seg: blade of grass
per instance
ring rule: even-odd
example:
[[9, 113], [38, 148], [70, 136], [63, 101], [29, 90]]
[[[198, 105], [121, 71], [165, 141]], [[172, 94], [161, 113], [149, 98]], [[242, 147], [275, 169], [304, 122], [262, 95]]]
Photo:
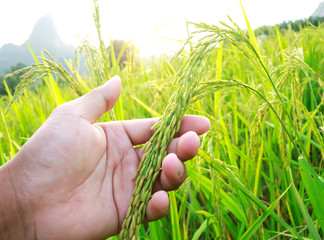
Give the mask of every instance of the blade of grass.
[[175, 240], [181, 240], [181, 232], [179, 224], [179, 219], [177, 206], [176, 199], [174, 191], [170, 191], [172, 192], [169, 192], [170, 206], [170, 213], [172, 229], [172, 239]]
[[128, 40], [130, 41], [126, 42], [120, 51], [118, 56], [117, 59], [116, 64], [118, 65], [120, 64], [120, 60], [122, 57], [127, 48], [131, 43], [133, 40]]
[[[248, 190], [235, 176], [230, 173], [221, 165], [215, 160], [210, 157], [206, 152], [201, 149], [199, 149], [198, 154], [200, 156], [215, 168], [219, 173], [225, 177], [227, 177], [229, 181], [233, 184], [247, 197], [253, 202], [260, 208], [265, 211], [267, 210], [267, 206]], [[271, 211], [270, 215], [282, 226], [291, 232], [296, 238], [301, 239], [302, 239], [299, 234], [284, 221], [277, 215]]]
[[261, 53], [257, 43], [255, 35], [253, 30], [248, 19], [244, 8], [241, 0], [240, 1], [240, 3], [242, 11], [244, 16], [248, 31], [249, 37], [251, 41], [251, 42], [259, 55], [260, 57], [261, 55]]
[[[223, 42], [220, 42], [219, 44], [219, 48], [217, 52], [216, 65], [216, 79], [221, 79], [222, 71], [222, 67], [223, 63], [222, 58], [223, 60], [223, 52], [222, 50]], [[218, 91], [214, 93], [214, 108], [215, 116], [218, 112], [220, 96]]]
[[284, 50], [288, 47], [286, 42], [280, 31], [278, 27], [274, 26], [275, 30], [276, 30], [277, 38], [279, 43], [281, 54], [282, 62], [284, 63], [286, 62], [284, 52]]
[[244, 233], [240, 239], [242, 240], [246, 240], [250, 239], [257, 230], [266, 219], [267, 219], [271, 212], [273, 212], [275, 208], [278, 204], [280, 200], [287, 192], [291, 186], [291, 184], [280, 196], [280, 197], [275, 200], [260, 217], [253, 223], [249, 229]]
[[[245, 215], [240, 206], [237, 199], [233, 199], [232, 196], [231, 196], [222, 190], [220, 191], [221, 192], [216, 194], [221, 194], [221, 199], [222, 203], [228, 210], [228, 211], [232, 213], [236, 218], [247, 226], [248, 224], [248, 220], [247, 220]], [[195, 169], [191, 168], [187, 168], [188, 172], [189, 177], [190, 176], [198, 182], [199, 181], [200, 182], [199, 186], [206, 192], [206, 195], [211, 194], [213, 190], [212, 189], [212, 182], [210, 179], [203, 175], [199, 176]]]
[[[13, 104], [12, 107], [13, 108], [19, 122], [21, 123], [22, 121], [21, 113], [20, 112], [16, 104]], [[3, 82], [7, 93], [10, 100], [11, 102], [13, 98], [13, 97], [7, 84], [4, 78]], [[19, 125], [20, 127], [23, 132], [25, 132], [25, 128], [24, 124], [20, 124]]]
[[302, 179], [303, 182], [309, 198], [314, 210], [316, 216], [318, 220], [322, 230], [324, 233], [324, 210], [323, 206], [324, 192], [324, 186], [323, 182], [320, 181], [319, 177], [316, 173], [306, 161], [304, 158], [300, 158], [299, 161], [299, 167]]
[[309, 214], [301, 197], [300, 196], [293, 180], [291, 169], [289, 169], [289, 173], [290, 179], [292, 183], [293, 191], [295, 197], [298, 203], [298, 205], [300, 209], [308, 227], [308, 229], [310, 232], [314, 240], [321, 240], [321, 238]]
[[111, 62], [113, 70], [113, 74], [115, 75], [117, 74], [117, 70], [118, 64], [117, 64], [114, 50], [114, 46], [112, 38], [110, 38], [110, 50]]
[[159, 219], [158, 221], [150, 222], [148, 223], [150, 232], [149, 233], [150, 239], [165, 239], [165, 237], [161, 228], [160, 221]]
[[151, 116], [157, 117], [161, 117], [161, 115], [157, 112], [147, 105], [142, 101], [133, 95], [134, 94], [128, 93], [131, 98], [132, 98], [143, 107], [151, 114], [153, 115]]
[[7, 136], [8, 144], [9, 148], [10, 158], [13, 158], [16, 153], [16, 152], [13, 146], [10, 135], [8, 127], [4, 116], [2, 108], [0, 108], [1, 120], [3, 124], [5, 131], [5, 132]]
[[259, 193], [258, 195], [260, 184], [261, 167], [262, 163], [263, 147], [263, 142], [261, 142], [261, 144], [258, 158], [257, 167], [255, 173], [256, 173], [255, 177], [255, 181], [254, 185], [253, 194], [258, 197]]
[[207, 227], [208, 222], [207, 218], [200, 226], [195, 233], [192, 238], [192, 240], [198, 240], [200, 236], [204, 233]]

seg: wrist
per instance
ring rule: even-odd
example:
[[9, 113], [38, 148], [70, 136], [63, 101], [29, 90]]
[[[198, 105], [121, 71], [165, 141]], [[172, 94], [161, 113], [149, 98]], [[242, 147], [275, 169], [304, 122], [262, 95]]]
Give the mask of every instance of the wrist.
[[23, 186], [21, 180], [21, 176], [18, 162], [15, 158], [6, 164], [0, 167], [0, 239], [34, 239], [33, 218], [31, 217], [33, 214], [31, 210], [28, 206], [30, 205], [27, 198], [23, 195]]

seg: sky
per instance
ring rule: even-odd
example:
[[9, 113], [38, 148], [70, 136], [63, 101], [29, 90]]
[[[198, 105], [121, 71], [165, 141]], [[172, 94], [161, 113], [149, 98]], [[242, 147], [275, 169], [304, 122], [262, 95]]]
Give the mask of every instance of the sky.
[[[240, 5], [239, 0], [149, 0], [99, 0], [103, 38], [107, 43], [110, 38], [117, 39], [132, 39], [141, 47], [144, 54], [161, 52], [167, 49], [172, 50], [180, 44], [169, 39], [185, 39], [187, 35], [186, 21], [203, 22], [216, 25], [221, 21], [227, 20], [227, 14], [244, 29], [245, 25]], [[9, 0], [0, 0], [0, 46], [7, 43], [22, 44], [29, 36], [36, 21], [43, 16], [50, 14], [54, 19], [60, 37], [67, 44], [78, 46], [80, 40], [86, 37], [96, 45], [97, 37], [92, 17], [93, 5], [93, 0]], [[242, 0], [246, 12], [252, 27], [256, 28], [263, 25], [272, 25], [285, 21], [301, 19], [309, 17], [323, 0]]]

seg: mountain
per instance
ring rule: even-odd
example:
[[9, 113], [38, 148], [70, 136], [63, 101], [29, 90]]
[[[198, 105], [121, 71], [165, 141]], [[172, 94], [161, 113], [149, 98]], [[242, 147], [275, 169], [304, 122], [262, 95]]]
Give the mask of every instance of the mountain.
[[[31, 34], [29, 37], [28, 41], [36, 55], [40, 57], [42, 49], [45, 49], [57, 60], [62, 63], [64, 63], [64, 58], [69, 59], [73, 59], [75, 47], [71, 45], [67, 45], [62, 41], [57, 32], [53, 18], [49, 15], [46, 15], [38, 20], [35, 25]], [[7, 44], [3, 45], [0, 49], [0, 74], [2, 74], [8, 69], [18, 63], [29, 65], [35, 62], [26, 43], [19, 46], [12, 44]]]
[[324, 17], [324, 2], [321, 2], [318, 7], [312, 15], [314, 17]]

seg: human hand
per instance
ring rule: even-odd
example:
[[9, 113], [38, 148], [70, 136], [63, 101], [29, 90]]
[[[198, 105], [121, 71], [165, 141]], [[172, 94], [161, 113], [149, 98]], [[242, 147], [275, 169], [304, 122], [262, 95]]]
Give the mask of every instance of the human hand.
[[[57, 107], [42, 126], [26, 143], [18, 153], [16, 157], [0, 168], [0, 175], [6, 176], [12, 189], [12, 195], [16, 206], [13, 214], [19, 215], [19, 221], [23, 228], [23, 237], [39, 239], [104, 239], [110, 236], [118, 234], [126, 214], [135, 184], [132, 179], [136, 171], [143, 154], [140, 147], [134, 148], [133, 146], [145, 143], [152, 135], [151, 127], [156, 123], [158, 119], [148, 119], [95, 123], [99, 117], [114, 106], [120, 94], [120, 81], [119, 77], [114, 77], [104, 85], [77, 99]], [[162, 164], [162, 171], [154, 185], [152, 197], [147, 206], [146, 217], [148, 221], [156, 220], [167, 214], [169, 207], [168, 196], [165, 191], [174, 190], [182, 184], [186, 177], [186, 169], [183, 162], [194, 157], [197, 153], [199, 146], [199, 138], [197, 134], [205, 133], [211, 127], [208, 119], [198, 116], [186, 116], [183, 121], [175, 139], [169, 144], [168, 153]], [[14, 226], [9, 226], [9, 230], [13, 230]]]

